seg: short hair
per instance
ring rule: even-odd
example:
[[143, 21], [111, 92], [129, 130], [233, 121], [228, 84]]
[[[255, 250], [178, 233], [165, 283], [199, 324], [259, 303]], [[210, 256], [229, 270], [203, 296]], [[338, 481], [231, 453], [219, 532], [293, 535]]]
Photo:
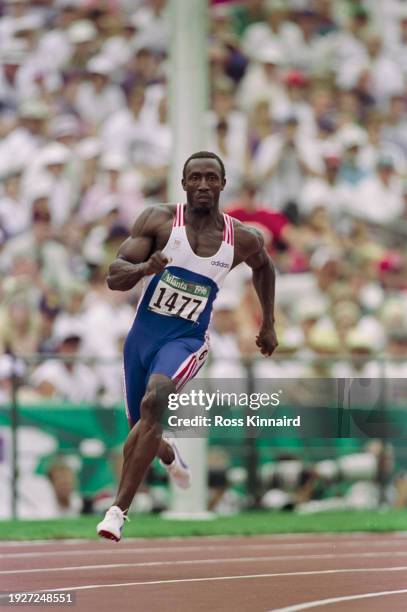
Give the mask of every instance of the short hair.
[[223, 162], [220, 157], [216, 154], [212, 152], [206, 151], [200, 151], [191, 155], [186, 161], [183, 168], [183, 179], [187, 178], [186, 177], [186, 169], [189, 162], [194, 159], [215, 159], [219, 164], [221, 169], [222, 181], [225, 177], [225, 167]]

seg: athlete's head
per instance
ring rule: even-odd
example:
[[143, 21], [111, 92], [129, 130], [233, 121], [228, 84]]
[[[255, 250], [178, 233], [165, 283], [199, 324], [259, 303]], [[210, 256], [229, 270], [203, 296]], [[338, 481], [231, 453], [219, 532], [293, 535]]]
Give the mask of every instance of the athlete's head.
[[187, 195], [187, 200], [188, 204], [195, 212], [206, 213], [218, 205], [220, 193], [224, 188], [226, 183], [225, 172], [225, 168], [222, 160], [214, 153], [206, 151], [200, 151], [192, 155], [186, 160], [183, 170], [182, 186]]

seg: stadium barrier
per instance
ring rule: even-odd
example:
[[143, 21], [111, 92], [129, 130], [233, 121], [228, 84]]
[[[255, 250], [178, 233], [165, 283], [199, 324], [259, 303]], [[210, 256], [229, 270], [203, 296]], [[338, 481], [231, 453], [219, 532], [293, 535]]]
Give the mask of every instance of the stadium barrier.
[[[379, 379], [375, 394], [379, 397], [374, 407], [353, 405], [350, 410], [339, 411], [337, 405], [315, 405], [311, 399], [306, 407], [306, 424], [301, 432], [293, 425], [277, 430], [264, 427], [248, 427], [208, 428], [197, 433], [209, 437], [210, 469], [209, 486], [230, 486], [246, 497], [245, 507], [259, 507], [267, 485], [277, 473], [276, 464], [285, 469], [283, 461], [300, 462], [305, 466], [354, 455], [354, 464], [363, 460], [355, 458], [372, 438], [382, 440], [382, 455], [378, 460], [379, 470], [375, 477], [383, 491], [391, 475], [382, 466], [386, 450], [390, 443], [395, 455], [392, 470], [407, 470], [407, 450], [404, 441], [407, 434], [406, 395], [401, 394], [398, 403], [388, 399], [386, 392], [390, 380]], [[9, 488], [9, 494], [3, 497], [0, 509], [0, 517], [18, 517], [19, 480], [27, 481], [31, 475], [47, 475], [52, 465], [63, 457], [73, 468], [78, 478], [78, 486], [83, 499], [102, 503], [90, 504], [87, 508], [96, 510], [114, 494], [120, 465], [121, 447], [128, 431], [123, 405], [105, 406], [98, 404], [74, 404], [63, 401], [42, 401], [30, 404], [20, 402], [20, 392], [23, 387], [17, 366], [12, 371], [9, 400], [0, 406], [0, 467], [1, 489]], [[249, 395], [254, 392], [258, 383], [253, 373], [253, 362], [245, 362], [244, 390]], [[273, 410], [273, 418], [294, 418], [298, 412], [298, 406], [283, 402]], [[227, 411], [236, 419], [244, 419], [250, 413], [247, 405], [227, 406]], [[343, 484], [334, 479], [325, 485], [324, 497], [334, 495]], [[357, 479], [358, 466], [347, 466], [343, 460], [341, 470], [347, 470], [351, 480]], [[164, 488], [163, 475], [157, 467], [151, 483]], [[24, 359], [27, 367], [38, 362], [39, 357]], [[196, 382], [203, 387], [205, 378]], [[226, 411], [218, 406], [220, 415]], [[405, 390], [405, 380], [400, 387]]]

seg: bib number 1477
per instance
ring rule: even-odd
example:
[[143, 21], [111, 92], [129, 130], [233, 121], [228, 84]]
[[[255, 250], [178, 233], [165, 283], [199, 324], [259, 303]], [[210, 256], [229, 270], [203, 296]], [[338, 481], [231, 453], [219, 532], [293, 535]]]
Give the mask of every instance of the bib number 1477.
[[149, 302], [148, 306], [149, 310], [165, 316], [178, 317], [189, 321], [196, 322], [206, 307], [210, 293], [210, 287], [205, 285], [199, 284], [177, 277], [167, 270], [165, 270], [157, 285]]
[[159, 290], [159, 295], [156, 301], [151, 305], [151, 309], [157, 309], [161, 311], [167, 311], [162, 314], [169, 314], [173, 316], [177, 316], [191, 320], [195, 320], [194, 315], [203, 301], [202, 299], [197, 299], [174, 292], [170, 293], [166, 288], [161, 287]]

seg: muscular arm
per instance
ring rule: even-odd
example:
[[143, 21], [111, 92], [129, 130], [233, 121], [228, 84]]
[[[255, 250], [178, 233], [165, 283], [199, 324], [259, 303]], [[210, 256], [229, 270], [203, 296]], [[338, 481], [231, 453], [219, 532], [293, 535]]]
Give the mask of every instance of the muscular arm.
[[253, 278], [253, 284], [259, 299], [262, 308], [263, 318], [262, 327], [270, 327], [274, 325], [274, 310], [275, 288], [275, 270], [271, 259], [263, 247], [259, 252], [248, 258], [245, 262], [252, 268]]
[[158, 208], [152, 207], [143, 212], [136, 221], [132, 229], [130, 237], [121, 245], [116, 258], [109, 268], [107, 283], [110, 289], [124, 291], [131, 289], [145, 276], [161, 271], [167, 262], [160, 252], [153, 254], [157, 229], [160, 223], [166, 220], [170, 212]]
[[256, 341], [263, 355], [271, 355], [278, 344], [274, 328], [274, 310], [275, 288], [275, 270], [271, 259], [264, 248], [264, 241], [260, 233], [252, 228], [240, 227], [238, 235], [240, 239], [239, 251], [244, 253], [239, 262], [244, 260], [248, 266], [252, 268], [253, 276], [253, 284], [259, 299], [262, 310], [263, 320]]

